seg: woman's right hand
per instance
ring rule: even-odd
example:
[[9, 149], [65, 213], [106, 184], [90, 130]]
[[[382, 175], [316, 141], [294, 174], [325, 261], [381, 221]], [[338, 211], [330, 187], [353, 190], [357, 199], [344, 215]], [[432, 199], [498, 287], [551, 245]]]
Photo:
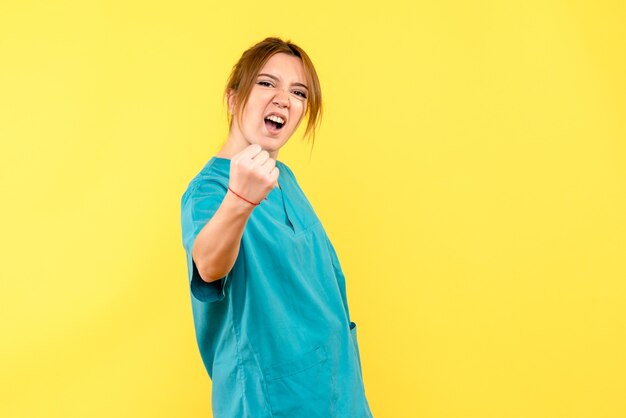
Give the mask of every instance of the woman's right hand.
[[[254, 207], [233, 194], [229, 190], [216, 212], [198, 234], [194, 242], [192, 250], [192, 256], [200, 276], [205, 282], [212, 282], [225, 277], [232, 268], [238, 255], [245, 226], [252, 212]], [[275, 167], [276, 161], [270, 157], [268, 152], [262, 150], [261, 146], [255, 144], [249, 146], [231, 158], [229, 187], [237, 194], [252, 202], [257, 203], [265, 199], [278, 179], [279, 169]]]
[[231, 158], [229, 187], [237, 194], [254, 203], [258, 203], [265, 199], [276, 184], [279, 174], [279, 170], [276, 166], [276, 160], [270, 157], [269, 153], [257, 144], [252, 144], [247, 147], [235, 155]]

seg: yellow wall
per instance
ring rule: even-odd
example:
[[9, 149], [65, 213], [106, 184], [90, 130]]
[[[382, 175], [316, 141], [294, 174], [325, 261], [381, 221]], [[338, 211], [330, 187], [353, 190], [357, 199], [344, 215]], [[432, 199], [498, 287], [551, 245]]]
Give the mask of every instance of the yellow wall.
[[334, 242], [347, 277], [351, 315], [357, 324], [367, 394], [375, 417], [466, 418], [625, 418], [626, 412], [626, 9], [623, 1], [392, 1], [376, 3], [327, 1], [295, 2], [115, 1], [4, 1], [0, 7], [0, 173], [2, 198], [0, 264], [0, 417], [209, 417], [211, 386], [195, 345], [179, 221], [179, 202], [187, 183], [219, 147], [227, 132], [221, 94], [228, 72], [245, 48], [271, 34], [289, 38], [306, 49], [316, 64], [323, 84], [326, 111], [313, 153], [295, 136], [278, 157], [292, 167]]

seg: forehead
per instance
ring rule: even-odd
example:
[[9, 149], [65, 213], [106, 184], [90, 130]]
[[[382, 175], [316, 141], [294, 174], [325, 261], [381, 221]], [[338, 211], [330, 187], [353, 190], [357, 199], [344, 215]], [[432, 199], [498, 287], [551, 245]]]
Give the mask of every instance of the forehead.
[[282, 53], [278, 53], [269, 58], [269, 59], [258, 73], [264, 73], [273, 75], [284, 81], [289, 83], [296, 82], [305, 83], [306, 77], [304, 66], [300, 58], [290, 55]]

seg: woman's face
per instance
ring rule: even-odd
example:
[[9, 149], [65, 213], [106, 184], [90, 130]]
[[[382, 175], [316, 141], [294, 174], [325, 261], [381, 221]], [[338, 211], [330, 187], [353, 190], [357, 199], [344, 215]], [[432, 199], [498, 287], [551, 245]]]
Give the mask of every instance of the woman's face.
[[308, 92], [306, 82], [304, 67], [301, 60], [297, 57], [281, 53], [272, 56], [260, 70], [242, 114], [240, 127], [237, 115], [233, 115], [233, 122], [230, 133], [241, 142], [243, 147], [252, 144], [259, 144], [275, 158], [280, 148], [285, 144], [295, 131], [306, 111]]

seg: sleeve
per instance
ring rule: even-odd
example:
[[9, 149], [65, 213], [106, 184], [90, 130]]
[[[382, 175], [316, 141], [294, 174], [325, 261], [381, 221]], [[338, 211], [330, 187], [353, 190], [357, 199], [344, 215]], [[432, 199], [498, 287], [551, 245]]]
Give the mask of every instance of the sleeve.
[[188, 276], [192, 296], [202, 302], [208, 303], [222, 300], [226, 293], [226, 283], [228, 275], [216, 281], [209, 283], [205, 282], [200, 276], [192, 256], [193, 245], [198, 234], [215, 213], [219, 207], [227, 192], [227, 187], [216, 180], [200, 179], [193, 180], [181, 198], [181, 221], [183, 246], [186, 253]]

